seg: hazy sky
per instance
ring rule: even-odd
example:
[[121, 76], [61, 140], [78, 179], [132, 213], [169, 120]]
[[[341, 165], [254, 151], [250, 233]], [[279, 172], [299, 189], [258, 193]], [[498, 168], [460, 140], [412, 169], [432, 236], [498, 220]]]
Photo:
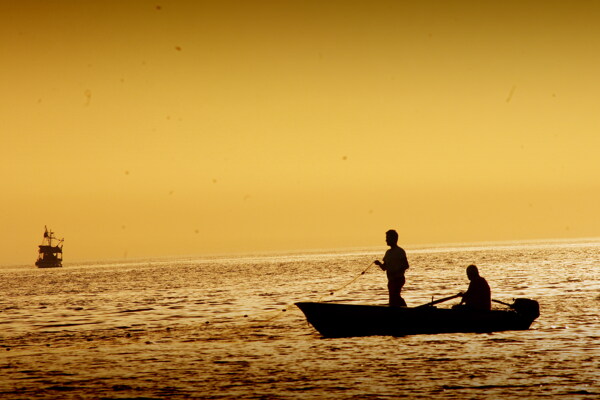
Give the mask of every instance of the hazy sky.
[[406, 2], [400, 1], [0, 1], [0, 116], [2, 197], [0, 201], [0, 264], [33, 264], [45, 224], [65, 238], [65, 261], [256, 251], [382, 245], [386, 229], [397, 228], [401, 244], [584, 237], [600, 236], [600, 23], [600, 3], [591, 1]]

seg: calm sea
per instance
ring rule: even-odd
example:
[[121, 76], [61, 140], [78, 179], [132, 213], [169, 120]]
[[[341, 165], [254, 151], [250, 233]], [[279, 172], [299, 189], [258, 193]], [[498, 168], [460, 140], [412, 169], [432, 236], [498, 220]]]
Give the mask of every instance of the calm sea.
[[[218, 399], [433, 399], [600, 399], [600, 239], [568, 242], [526, 243], [419, 248], [406, 248], [410, 264], [403, 296], [411, 307], [467, 289], [466, 266], [474, 262], [491, 285], [493, 298], [505, 301], [524, 296], [540, 301], [541, 315], [530, 330], [487, 334], [451, 334], [331, 339], [322, 339], [293, 305], [296, 301], [330, 300], [385, 305], [387, 298], [385, 274], [375, 266], [362, 274], [375, 258], [381, 258], [386, 248], [292, 254], [134, 261], [108, 263], [66, 264], [62, 269], [37, 269], [33, 267], [0, 267], [0, 399], [124, 399], [176, 399], [195, 398]], [[439, 306], [451, 306], [456, 300]]]

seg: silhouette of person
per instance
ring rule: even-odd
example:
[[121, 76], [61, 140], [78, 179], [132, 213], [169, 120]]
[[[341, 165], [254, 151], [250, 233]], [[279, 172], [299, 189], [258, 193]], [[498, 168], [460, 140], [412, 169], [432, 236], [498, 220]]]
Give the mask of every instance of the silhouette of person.
[[388, 281], [389, 303], [390, 306], [402, 306], [406, 307], [406, 303], [401, 296], [401, 290], [405, 282], [405, 271], [410, 267], [404, 250], [398, 246], [398, 233], [394, 230], [388, 230], [386, 233], [386, 244], [391, 247], [386, 252], [383, 258], [383, 262], [376, 260], [373, 262], [386, 272]]
[[491, 290], [485, 278], [481, 277], [479, 274], [478, 268], [474, 265], [469, 265], [466, 270], [466, 272], [470, 282], [467, 292], [462, 295], [462, 299], [460, 303], [461, 307], [477, 310], [491, 310]]

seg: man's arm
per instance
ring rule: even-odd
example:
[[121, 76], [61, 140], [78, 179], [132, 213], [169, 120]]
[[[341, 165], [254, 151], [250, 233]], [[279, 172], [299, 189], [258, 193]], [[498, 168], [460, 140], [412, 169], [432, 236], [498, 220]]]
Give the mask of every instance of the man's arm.
[[374, 264], [375, 264], [379, 266], [382, 270], [385, 270], [385, 263], [380, 262], [382, 261], [376, 260], [375, 259]]
[[463, 294], [462, 299], [460, 304], [466, 303], [471, 299], [474, 288], [473, 290], [473, 282], [471, 282], [466, 292]]

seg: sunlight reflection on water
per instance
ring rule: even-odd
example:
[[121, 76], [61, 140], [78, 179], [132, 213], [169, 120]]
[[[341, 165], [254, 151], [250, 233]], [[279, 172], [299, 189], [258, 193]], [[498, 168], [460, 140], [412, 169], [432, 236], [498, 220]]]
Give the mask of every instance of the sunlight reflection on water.
[[390, 398], [554, 398], [585, 399], [600, 396], [600, 353], [597, 345], [600, 334], [600, 242], [592, 241], [580, 243], [561, 243], [407, 249], [410, 263], [404, 295], [409, 305], [417, 305], [464, 290], [468, 284], [464, 269], [474, 262], [491, 285], [493, 297], [507, 302], [516, 297], [536, 298], [541, 304], [541, 315], [529, 331], [486, 334], [452, 334], [332, 339], [321, 339], [293, 304], [297, 301], [331, 300], [384, 305], [387, 300], [385, 275], [374, 266], [352, 284], [338, 291], [385, 252], [363, 251], [315, 253], [228, 258], [164, 260], [96, 265], [68, 265], [61, 269], [0, 268], [0, 324], [2, 328], [0, 398], [105, 398], [134, 397], [171, 398]]

